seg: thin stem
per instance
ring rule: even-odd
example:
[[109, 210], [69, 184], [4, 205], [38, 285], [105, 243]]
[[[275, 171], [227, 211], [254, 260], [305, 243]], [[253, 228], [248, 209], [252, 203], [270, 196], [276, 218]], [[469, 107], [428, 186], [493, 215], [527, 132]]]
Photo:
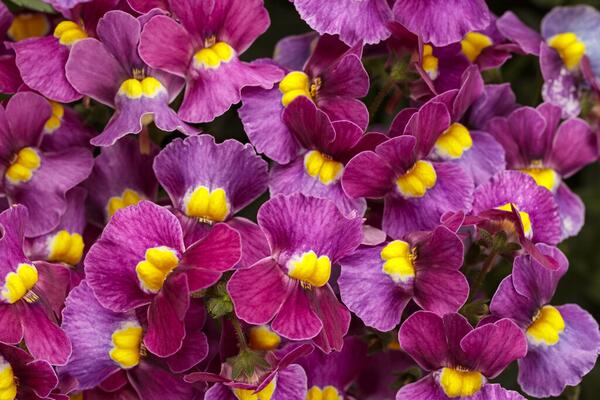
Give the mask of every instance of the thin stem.
[[495, 263], [496, 259], [498, 255], [498, 251], [493, 250], [487, 257], [483, 265], [472, 286], [471, 291], [471, 299], [475, 298], [475, 297], [479, 292], [484, 281], [486, 277], [493, 267]]
[[372, 117], [376, 112], [377, 112], [386, 96], [387, 96], [395, 84], [395, 80], [389, 77], [385, 84], [380, 90], [372, 102], [369, 107], [369, 112]]
[[247, 350], [248, 346], [246, 340], [245, 335], [241, 326], [240, 321], [235, 317], [231, 317], [233, 318], [230, 318], [231, 323], [234, 328], [237, 338], [240, 350], [241, 351]]
[[148, 125], [144, 124], [143, 123], [142, 130], [139, 135], [139, 143], [140, 153], [144, 155], [146, 155], [150, 154], [151, 148], [151, 140], [149, 134]]

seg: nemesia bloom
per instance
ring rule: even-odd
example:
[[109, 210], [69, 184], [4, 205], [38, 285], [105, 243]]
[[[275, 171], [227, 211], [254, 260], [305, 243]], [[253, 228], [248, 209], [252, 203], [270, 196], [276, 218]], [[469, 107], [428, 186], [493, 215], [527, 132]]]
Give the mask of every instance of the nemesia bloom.
[[365, 324], [381, 331], [389, 331], [398, 325], [405, 307], [412, 298], [421, 308], [441, 314], [457, 312], [467, 299], [470, 288], [465, 277], [459, 270], [463, 263], [463, 243], [456, 234], [444, 226], [439, 226], [431, 232], [421, 232], [410, 234], [403, 240], [395, 240], [371, 247], [361, 247], [353, 254], [340, 260], [341, 272], [338, 283], [342, 300]]
[[[360, 44], [349, 47], [334, 37], [326, 35], [318, 39], [310, 57], [303, 61], [303, 66], [298, 70], [289, 70], [298, 66], [284, 65], [286, 75], [278, 80], [278, 84], [267, 88], [249, 88], [242, 91], [242, 106], [239, 111], [239, 115], [249, 139], [259, 152], [281, 164], [287, 164], [295, 158], [301, 145], [290, 127], [284, 122], [284, 117], [290, 104], [296, 99], [301, 97], [311, 100], [317, 107], [328, 115], [331, 121], [346, 120], [354, 123], [364, 130], [367, 126], [369, 118], [367, 107], [357, 99], [367, 95], [369, 86], [369, 77], [361, 62], [362, 48]], [[286, 45], [291, 47], [291, 42], [280, 43], [280, 51], [298, 51], [295, 45], [290, 49], [285, 49]]]
[[238, 233], [224, 224], [217, 225], [204, 238], [190, 246], [184, 246], [182, 228], [176, 217], [166, 209], [148, 201], [143, 201], [138, 204], [118, 211], [110, 220], [100, 237], [90, 249], [84, 261], [87, 281], [101, 305], [115, 312], [128, 312], [147, 305], [148, 328], [144, 338], [144, 344], [149, 351], [161, 357], [173, 356], [182, 346], [186, 332], [184, 318], [189, 307], [191, 293], [210, 286], [219, 280], [223, 272], [233, 267], [240, 259], [240, 241]]
[[472, 103], [467, 120], [469, 126], [475, 129], [486, 131], [487, 125], [492, 118], [497, 116], [502, 117], [509, 115], [514, 110], [518, 107], [515, 94], [507, 82], [502, 84], [485, 84], [483, 91], [477, 99]]
[[16, 345], [23, 339], [29, 352], [37, 359], [45, 360], [54, 365], [65, 365], [71, 353], [71, 345], [67, 336], [58, 326], [58, 317], [67, 293], [69, 281], [68, 271], [62, 267], [42, 262], [31, 262], [23, 253], [24, 231], [27, 221], [27, 209], [22, 206], [13, 206], [0, 214], [0, 224], [3, 234], [0, 240], [0, 320], [2, 324], [0, 331], [0, 343]]
[[356, 217], [351, 219], [344, 217], [335, 205], [328, 200], [305, 196], [300, 193], [288, 196], [278, 195], [263, 204], [258, 213], [258, 224], [265, 233], [270, 246], [271, 256], [259, 261], [249, 268], [237, 270], [228, 282], [227, 289], [232, 299], [236, 315], [248, 323], [260, 325], [268, 323], [272, 320], [271, 329], [281, 336], [294, 340], [311, 340], [324, 351], [341, 350], [344, 336], [348, 329], [350, 321], [350, 313], [338, 300], [329, 284], [332, 268], [341, 258], [350, 254], [357, 248], [362, 239], [361, 220]]
[[155, 159], [154, 170], [157, 178], [168, 194], [184, 229], [184, 239], [187, 244], [191, 244], [203, 237], [218, 223], [225, 222], [239, 232], [242, 238], [242, 264], [248, 266], [268, 255], [268, 246], [260, 229], [251, 221], [234, 215], [264, 193], [267, 187], [268, 175], [268, 166], [249, 144], [244, 145], [233, 139], [217, 144], [212, 135], [200, 135], [184, 139], [176, 139], [165, 147]]
[[209, 122], [229, 109], [231, 105], [239, 102], [241, 88], [257, 86], [268, 88], [281, 77], [280, 69], [268, 64], [259, 62], [249, 63], [243, 62], [238, 58], [269, 26], [269, 17], [262, 0], [232, 0], [218, 1], [206, 0], [187, 2], [169, 0], [170, 10], [178, 18], [179, 22], [162, 15], [153, 17], [144, 27], [139, 48], [142, 59], [153, 68], [162, 70], [186, 79], [186, 89], [184, 98], [178, 114], [183, 120], [191, 122]]
[[401, 237], [408, 233], [420, 230], [432, 229], [439, 224], [440, 216], [449, 211], [466, 211], [471, 208], [473, 187], [473, 181], [469, 174], [456, 164], [445, 162], [432, 162], [426, 160], [433, 151], [436, 142], [450, 125], [451, 117], [445, 105], [438, 102], [429, 102], [411, 116], [402, 135], [392, 138], [376, 147], [374, 151], [365, 151], [358, 154], [347, 164], [342, 177], [342, 185], [346, 193], [352, 198], [364, 197], [377, 199], [384, 198], [383, 230], [392, 237]]
[[580, 198], [568, 188], [563, 179], [571, 176], [598, 157], [596, 136], [589, 125], [579, 118], [571, 118], [561, 122], [561, 108], [549, 103], [544, 103], [536, 108], [526, 107], [519, 108], [504, 118], [492, 118], [488, 124], [489, 131], [505, 149], [508, 169], [517, 169], [531, 176], [541, 186], [552, 192], [559, 209], [562, 229], [562, 239], [576, 235], [584, 224], [584, 205]]
[[80, 147], [64, 148], [55, 152], [40, 151], [40, 145], [43, 139], [43, 127], [51, 115], [51, 108], [48, 102], [39, 95], [29, 92], [15, 94], [8, 102], [5, 108], [0, 108], [0, 151], [2, 160], [0, 170], [3, 176], [2, 189], [11, 204], [19, 203], [27, 206], [31, 220], [24, 231], [27, 237], [39, 236], [54, 229], [67, 208], [66, 192], [86, 179], [90, 173], [93, 162], [92, 155], [87, 149]]
[[593, 368], [600, 350], [600, 333], [597, 323], [590, 314], [575, 304], [553, 306], [549, 304], [561, 278], [567, 272], [568, 262], [565, 256], [556, 248], [541, 244], [537, 246], [544, 254], [557, 260], [560, 268], [552, 272], [527, 255], [519, 256], [514, 261], [512, 273], [501, 282], [490, 304], [490, 311], [495, 318], [511, 318], [526, 332], [528, 351], [526, 356], [518, 360], [519, 368], [518, 383], [527, 394], [537, 397], [559, 396], [567, 385], [574, 386], [578, 385], [584, 376]]
[[271, 170], [270, 191], [272, 195], [299, 192], [307, 195], [331, 200], [346, 214], [354, 212], [361, 216], [366, 211], [366, 202], [363, 198], [355, 199], [349, 198], [342, 189], [341, 180], [345, 164], [355, 155], [366, 150], [372, 150], [387, 139], [383, 134], [373, 133], [363, 134], [362, 129], [350, 121], [338, 121], [332, 122], [326, 113], [317, 108], [315, 104], [307, 98], [301, 97], [289, 104], [283, 114], [283, 119], [293, 135], [298, 144], [296, 152], [297, 156], [289, 164], [283, 165], [275, 164]]
[[137, 52], [142, 24], [140, 20], [124, 12], [117, 10], [108, 12], [99, 22], [97, 28], [98, 39], [92, 38], [84, 39], [73, 45], [66, 66], [66, 74], [69, 81], [79, 92], [115, 109], [115, 113], [102, 133], [90, 141], [93, 145], [106, 146], [114, 144], [117, 140], [129, 133], [140, 133], [144, 126], [152, 121], [163, 131], [179, 130], [188, 135], [198, 133], [195, 129], [184, 123], [167, 104], [176, 97], [183, 85], [183, 80], [172, 75], [149, 68], [140, 58]]
[[45, 151], [59, 151], [66, 147], [85, 147], [89, 146], [89, 140], [96, 134], [83, 123], [77, 114], [72, 108], [57, 102], [51, 101], [52, 115], [46, 122], [44, 126], [44, 135], [42, 140], [41, 149]]
[[194, 387], [183, 382], [183, 378], [168, 371], [161, 362], [147, 353], [143, 346], [143, 339], [147, 334], [134, 312], [114, 312], [102, 307], [85, 281], [72, 290], [67, 299], [63, 315], [63, 328], [72, 340], [73, 346], [73, 353], [67, 365], [59, 370], [61, 377], [75, 379], [75, 390], [80, 391], [94, 388], [110, 377], [114, 379], [116, 386], [113, 390], [121, 388], [129, 382], [140, 398], [154, 399], [163, 398], [186, 400], [193, 398]]
[[400, 328], [399, 339], [401, 348], [409, 354], [423, 370], [432, 371], [419, 381], [403, 386], [397, 394], [396, 400], [445, 400], [459, 397], [465, 400], [525, 400], [516, 392], [504, 390], [500, 385], [488, 383], [488, 379], [496, 377], [513, 361], [524, 356], [527, 351], [527, 344], [524, 334], [514, 322], [505, 318], [496, 322], [473, 328], [463, 315], [452, 313], [442, 317], [428, 311], [419, 311], [407, 319]]

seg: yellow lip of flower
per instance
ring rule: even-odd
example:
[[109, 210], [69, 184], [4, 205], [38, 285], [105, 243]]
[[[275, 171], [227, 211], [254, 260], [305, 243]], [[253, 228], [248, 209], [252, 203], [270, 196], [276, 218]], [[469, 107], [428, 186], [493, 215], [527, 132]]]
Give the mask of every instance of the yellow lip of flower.
[[396, 180], [397, 189], [400, 194], [406, 198], [419, 198], [424, 196], [428, 190], [434, 187], [437, 181], [437, 174], [432, 164], [428, 161], [418, 160], [410, 170]]
[[73, 266], [78, 264], [83, 256], [84, 244], [82, 236], [78, 233], [70, 233], [66, 230], [62, 230], [55, 234], [51, 241], [49, 246], [50, 250], [48, 260], [54, 262], [62, 262]]
[[8, 36], [15, 41], [20, 41], [29, 38], [46, 36], [50, 28], [48, 20], [45, 14], [39, 13], [22, 13], [14, 16], [12, 23], [7, 32]]
[[142, 328], [137, 322], [129, 321], [124, 324], [112, 334], [111, 338], [113, 346], [109, 352], [110, 358], [118, 364], [122, 369], [128, 369], [136, 366], [139, 364], [141, 355], [141, 345], [143, 332]]
[[534, 161], [531, 166], [532, 167], [521, 169], [521, 172], [525, 173], [532, 177], [536, 182], [540, 186], [544, 187], [554, 193], [558, 187], [560, 183], [561, 179], [557, 172], [550, 168], [544, 168], [541, 161]]
[[559, 310], [552, 306], [546, 305], [541, 308], [533, 319], [531, 324], [526, 331], [528, 339], [536, 345], [543, 344], [550, 346], [556, 345], [560, 339], [560, 335], [565, 329], [565, 322]]
[[60, 103], [53, 101], [49, 101], [52, 109], [52, 115], [46, 122], [44, 128], [45, 133], [50, 134], [56, 131], [61, 126], [64, 115], [64, 107]]
[[255, 350], [270, 351], [278, 348], [281, 342], [281, 338], [267, 326], [255, 326], [250, 328], [249, 337], [249, 344], [251, 348]]
[[17, 391], [17, 382], [11, 365], [7, 362], [0, 356], [0, 400], [12, 400], [16, 399]]
[[384, 262], [382, 266], [382, 271], [389, 276], [396, 283], [406, 283], [411, 281], [415, 276], [415, 270], [414, 263], [416, 256], [411, 248], [409, 243], [401, 240], [394, 240], [386, 245], [381, 251], [380, 254], [381, 258]]
[[84, 29], [76, 23], [72, 21], [67, 20], [59, 23], [56, 27], [54, 31], [54, 37], [58, 38], [60, 44], [68, 46], [75, 44], [78, 41], [87, 38], [88, 36]]
[[342, 163], [335, 161], [328, 156], [316, 150], [312, 150], [307, 153], [304, 158], [304, 163], [305, 169], [308, 175], [320, 181], [322, 184], [327, 185], [337, 182], [341, 177], [344, 167]]
[[469, 150], [472, 147], [473, 143], [471, 135], [468, 129], [463, 125], [459, 123], [452, 123], [448, 129], [438, 138], [435, 144], [435, 149], [436, 153], [444, 158], [453, 159], [457, 159], [461, 158], [465, 151]]
[[423, 70], [427, 73], [431, 80], [435, 80], [439, 75], [439, 59], [433, 55], [433, 47], [428, 44], [423, 45], [422, 66]]
[[196, 52], [193, 57], [193, 63], [195, 68], [210, 69], [218, 69], [222, 64], [227, 63], [233, 59], [235, 55], [235, 51], [228, 43], [221, 41], [205, 47]]
[[150, 98], [156, 97], [159, 93], [167, 91], [166, 90], [159, 80], [151, 76], [149, 77], [145, 77], [141, 79], [133, 78], [128, 79], [123, 82], [122, 83], [119, 90], [119, 94], [127, 97], [131, 99]]
[[485, 382], [483, 375], [477, 371], [471, 371], [461, 368], [443, 368], [439, 378], [440, 385], [447, 396], [451, 398], [458, 397], [467, 397], [472, 396], [479, 392]]
[[230, 212], [230, 207], [225, 190], [222, 188], [217, 188], [211, 191], [207, 186], [197, 186], [192, 192], [185, 196], [184, 201], [186, 215], [190, 217], [197, 218], [201, 221], [206, 223], [221, 222], [226, 219]]
[[334, 386], [327, 385], [323, 387], [313, 386], [308, 390], [305, 400], [343, 400], [342, 396]]
[[586, 52], [586, 44], [580, 40], [574, 32], [566, 32], [555, 35], [548, 40], [548, 45], [556, 50], [563, 61], [567, 69], [572, 70], [577, 68]]
[[310, 286], [321, 287], [328, 283], [331, 273], [331, 262], [328, 256], [324, 255], [319, 256], [313, 251], [311, 250], [299, 256], [292, 257], [288, 263], [288, 274], [291, 278], [296, 279]]
[[15, 159], [7, 169], [5, 175], [8, 181], [13, 184], [18, 184], [27, 182], [32, 179], [33, 173], [39, 169], [41, 165], [41, 159], [36, 149], [29, 147], [25, 147], [18, 152]]
[[[529, 213], [522, 211], [518, 210], [516, 205], [509, 203], [507, 203], [501, 206], [495, 208], [499, 210], [511, 212], [513, 207], [517, 210], [522, 224], [524, 233], [527, 238], [531, 238], [533, 235], [533, 231], [532, 222]], [[514, 230], [514, 226], [510, 227], [505, 227]]]
[[294, 100], [299, 97], [303, 96], [311, 100], [314, 100], [321, 85], [322, 81], [318, 77], [311, 84], [311, 80], [305, 72], [301, 71], [292, 71], [285, 76], [279, 84], [279, 89], [282, 94], [282, 104], [285, 108]]
[[111, 197], [107, 203], [106, 210], [108, 216], [111, 217], [119, 210], [129, 206], [138, 204], [143, 198], [139, 193], [132, 189], [127, 188], [123, 192], [121, 196], [115, 196]]
[[490, 37], [482, 33], [476, 32], [468, 32], [465, 36], [461, 42], [461, 46], [463, 54], [472, 62], [475, 62], [476, 60], [481, 54], [483, 50], [493, 45], [493, 43]]
[[5, 283], [0, 292], [0, 296], [6, 303], [13, 304], [25, 297], [34, 287], [38, 280], [38, 272], [35, 266], [31, 264], [20, 263], [15, 272], [9, 272], [5, 277]]
[[179, 264], [179, 258], [175, 250], [164, 246], [159, 246], [146, 249], [145, 258], [137, 264], [135, 269], [142, 288], [147, 292], [152, 293], [156, 293], [160, 291], [167, 277]]
[[271, 400], [276, 388], [276, 379], [272, 379], [260, 392], [256, 392], [251, 389], [246, 389], [234, 388], [233, 391], [234, 396], [239, 400]]

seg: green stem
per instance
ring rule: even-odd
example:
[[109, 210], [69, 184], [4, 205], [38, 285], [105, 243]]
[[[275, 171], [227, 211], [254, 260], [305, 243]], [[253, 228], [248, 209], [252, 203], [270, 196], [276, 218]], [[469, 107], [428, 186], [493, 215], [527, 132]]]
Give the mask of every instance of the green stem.
[[471, 288], [471, 300], [475, 298], [475, 297], [479, 292], [484, 281], [486, 277], [493, 267], [495, 263], [498, 253], [496, 250], [492, 250], [490, 254], [487, 257], [484, 263]]
[[395, 80], [391, 77], [386, 80], [384, 85], [377, 94], [373, 101], [371, 103], [369, 107], [369, 112], [372, 117], [376, 112], [377, 112], [386, 96], [387, 96], [395, 84]]
[[234, 328], [237, 338], [239, 346], [241, 352], [248, 349], [248, 346], [246, 340], [245, 335], [241, 326], [240, 321], [235, 317], [231, 317], [230, 320]]

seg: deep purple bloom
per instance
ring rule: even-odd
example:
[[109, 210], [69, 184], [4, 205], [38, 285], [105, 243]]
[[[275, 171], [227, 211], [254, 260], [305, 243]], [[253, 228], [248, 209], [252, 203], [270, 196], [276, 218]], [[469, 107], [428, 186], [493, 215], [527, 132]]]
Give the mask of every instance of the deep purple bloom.
[[99, 22], [97, 28], [98, 39], [90, 38], [79, 41], [73, 45], [66, 66], [66, 74], [69, 81], [79, 92], [115, 109], [115, 113], [101, 134], [91, 140], [92, 145], [109, 146], [128, 133], [140, 133], [144, 126], [153, 121], [160, 130], [165, 131], [179, 130], [188, 135], [197, 133], [196, 129], [184, 123], [168, 105], [179, 93], [184, 83], [182, 79], [167, 73], [151, 69], [142, 61], [137, 52], [142, 26], [142, 21], [120, 10], [107, 12]]
[[341, 258], [350, 254], [358, 247], [362, 238], [361, 221], [358, 217], [351, 219], [345, 217], [331, 201], [294, 194], [289, 196], [278, 195], [263, 204], [258, 213], [258, 224], [265, 233], [269, 242], [271, 256], [259, 261], [249, 268], [237, 270], [229, 281], [227, 288], [239, 318], [251, 324], [265, 324], [273, 320], [271, 328], [283, 337], [295, 340], [313, 340], [318, 347], [327, 353], [333, 349], [341, 350], [350, 321], [350, 313], [338, 300], [328, 283], [333, 267]]
[[518, 107], [515, 95], [509, 83], [491, 84], [484, 85], [483, 91], [471, 106], [467, 121], [469, 126], [475, 129], [480, 130], [487, 131], [487, 125], [492, 118], [498, 116], [503, 117], [509, 114]]
[[281, 76], [281, 70], [271, 65], [259, 62], [249, 63], [240, 61], [238, 57], [267, 29], [270, 21], [262, 0], [228, 0], [216, 2], [212, 0], [188, 2], [169, 0], [170, 9], [178, 19], [179, 23], [166, 16], [154, 16], [144, 27], [141, 38], [140, 53], [143, 60], [153, 68], [160, 69], [186, 79], [186, 89], [184, 99], [179, 112], [181, 118], [190, 122], [209, 122], [229, 109], [231, 105], [239, 102], [241, 88], [257, 86], [269, 89]]
[[419, 366], [430, 373], [419, 381], [402, 387], [396, 396], [396, 400], [445, 400], [458, 397], [467, 400], [524, 400], [518, 393], [505, 390], [499, 385], [487, 383], [487, 380], [496, 377], [513, 361], [523, 357], [527, 351], [527, 344], [525, 336], [519, 327], [509, 319], [502, 319], [492, 324], [487, 324], [473, 329], [465, 317], [459, 314], [447, 314], [442, 317], [430, 312], [419, 311], [404, 322], [399, 333], [400, 346], [416, 361]]
[[528, 347], [527, 355], [519, 361], [519, 384], [527, 394], [537, 397], [559, 396], [567, 385], [576, 386], [593, 367], [600, 352], [600, 333], [597, 323], [589, 313], [574, 304], [555, 306], [549, 305], [561, 278], [567, 272], [568, 262], [565, 256], [556, 248], [541, 244], [536, 246], [547, 256], [554, 258], [559, 263], [559, 269], [552, 272], [527, 255], [517, 257], [514, 262], [512, 273], [502, 281], [493, 298], [489, 308], [493, 316], [499, 318], [511, 318], [526, 332]]
[[434, 101], [426, 104], [410, 116], [402, 135], [393, 138], [377, 146], [374, 151], [364, 151], [352, 158], [344, 170], [342, 185], [346, 193], [353, 198], [384, 198], [383, 230], [395, 239], [411, 232], [436, 228], [441, 216], [448, 211], [467, 211], [471, 208], [473, 188], [473, 181], [470, 175], [457, 164], [446, 162], [431, 162], [426, 160], [433, 154], [436, 142], [451, 124], [451, 115], [445, 104]]
[[536, 108], [524, 107], [517, 109], [505, 118], [494, 118], [488, 122], [488, 130], [505, 149], [508, 168], [520, 170], [534, 178], [537, 184], [551, 191], [558, 206], [561, 219], [562, 239], [576, 235], [584, 224], [584, 205], [580, 198], [568, 188], [563, 179], [571, 176], [588, 164], [596, 160], [598, 156], [596, 135], [584, 120], [577, 118], [571, 118], [561, 122], [561, 108], [549, 103], [544, 103]]
[[469, 286], [465, 277], [459, 270], [463, 263], [463, 243], [456, 234], [444, 226], [440, 226], [431, 232], [421, 232], [408, 235], [404, 240], [397, 240], [372, 247], [361, 247], [353, 254], [341, 260], [341, 274], [338, 280], [342, 300], [365, 324], [381, 331], [389, 331], [398, 325], [405, 307], [412, 298], [423, 309], [441, 314], [456, 312], [466, 301], [469, 291]]
[[87, 149], [80, 147], [65, 148], [55, 152], [44, 152], [39, 149], [44, 135], [44, 126], [51, 115], [51, 108], [48, 102], [39, 95], [29, 92], [15, 94], [9, 101], [4, 109], [0, 107], [0, 170], [3, 176], [2, 189], [11, 204], [21, 203], [27, 207], [31, 218], [30, 223], [26, 225], [25, 236], [30, 237], [44, 234], [54, 229], [67, 209], [66, 192], [87, 178], [90, 173], [93, 162], [92, 155]]
[[211, 230], [215, 223], [224, 222], [238, 231], [242, 238], [242, 266], [248, 266], [269, 254], [268, 245], [261, 231], [256, 224], [245, 218], [233, 216], [266, 191], [268, 179], [268, 166], [248, 143], [244, 145], [233, 139], [217, 144], [212, 135], [200, 135], [183, 140], [177, 139], [165, 147], [155, 159], [154, 170], [158, 180], [167, 192], [182, 224], [185, 244], [191, 244], [203, 237]]
[[238, 233], [224, 224], [216, 225], [207, 236], [190, 246], [184, 246], [182, 228], [176, 217], [166, 209], [148, 201], [143, 201], [136, 205], [120, 210], [113, 216], [100, 237], [89, 251], [84, 261], [87, 281], [101, 305], [115, 312], [128, 312], [148, 304], [148, 329], [144, 337], [144, 343], [148, 350], [161, 357], [171, 356], [181, 349], [186, 332], [184, 318], [190, 304], [190, 293], [206, 288], [218, 281], [224, 271], [231, 269], [240, 259], [240, 239]]
[[0, 319], [2, 327], [0, 331], [0, 343], [16, 345], [23, 340], [31, 354], [37, 359], [42, 359], [56, 365], [65, 365], [71, 353], [71, 345], [67, 336], [58, 326], [58, 320], [69, 282], [68, 271], [63, 267], [43, 262], [31, 262], [23, 253], [24, 232], [27, 221], [27, 209], [22, 206], [13, 206], [0, 214], [0, 224], [3, 234], [0, 240], [0, 283]]
[[359, 99], [368, 93], [369, 85], [368, 75], [361, 62], [362, 50], [361, 44], [350, 47], [341, 42], [335, 37], [327, 35], [319, 38], [309, 58], [299, 62], [282, 56], [286, 53], [305, 54], [297, 48], [311, 47], [312, 38], [304, 36], [294, 41], [280, 42], [278, 50], [282, 62], [289, 62], [293, 65], [282, 65], [287, 75], [278, 80], [278, 85], [265, 88], [249, 88], [242, 91], [243, 106], [238, 111], [248, 137], [257, 150], [280, 164], [287, 164], [295, 159], [303, 144], [285, 121], [288, 106], [300, 97], [310, 99], [318, 108], [326, 113], [331, 121], [347, 120], [357, 125], [363, 130], [367, 128], [369, 117], [367, 108]]

